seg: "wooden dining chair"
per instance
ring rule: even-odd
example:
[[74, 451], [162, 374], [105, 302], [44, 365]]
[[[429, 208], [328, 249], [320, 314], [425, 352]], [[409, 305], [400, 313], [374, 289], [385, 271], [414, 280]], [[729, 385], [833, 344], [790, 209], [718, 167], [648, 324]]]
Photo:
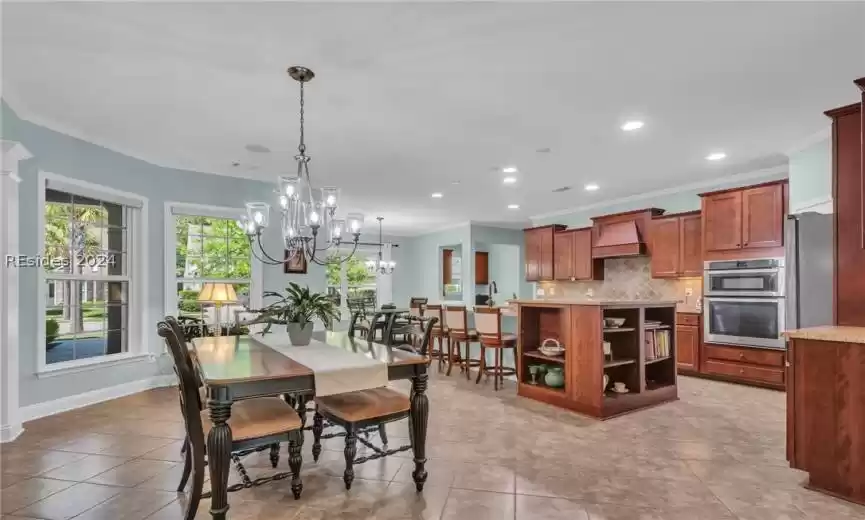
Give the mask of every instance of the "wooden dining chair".
[[[382, 431], [385, 424], [410, 417], [410, 397], [388, 387], [384, 387], [315, 398], [316, 409], [313, 425], [314, 442], [312, 448], [314, 456], [321, 451], [321, 437], [324, 420], [344, 428], [346, 433], [344, 450], [345, 466], [343, 479], [347, 490], [351, 488], [354, 477], [354, 465], [381, 458], [411, 449], [411, 444], [392, 449], [383, 449], [371, 443], [358, 433], [371, 428], [377, 428]], [[429, 319], [423, 332], [424, 339], [416, 353], [426, 357], [432, 328], [437, 320]], [[370, 455], [357, 458], [357, 444], [358, 440], [374, 452]]]
[[[502, 332], [502, 308], [476, 306], [475, 311], [475, 326], [481, 347], [480, 359], [481, 363], [476, 383], [480, 382], [482, 375], [493, 375], [494, 383], [494, 390], [498, 390], [501, 383], [503, 387], [504, 376], [515, 375], [515, 369], [503, 366], [503, 356], [505, 348], [514, 351], [517, 338], [515, 334], [506, 334]], [[486, 353], [487, 348], [494, 351], [494, 362], [492, 366], [487, 366]]]
[[[303, 486], [300, 478], [302, 441], [302, 426], [300, 418], [295, 410], [281, 399], [276, 397], [264, 397], [234, 402], [232, 408], [232, 414], [228, 422], [232, 432], [231, 452], [239, 452], [258, 447], [269, 447], [284, 441], [289, 442], [289, 464], [292, 474], [291, 489], [296, 500], [300, 498]], [[182, 492], [191, 473], [192, 484], [183, 520], [194, 520], [202, 496], [206, 450], [206, 438], [212, 426], [208, 410], [203, 410], [199, 404], [199, 389], [193, 365], [189, 362], [190, 356], [184, 340], [176, 334], [172, 326], [166, 320], [157, 324], [158, 333], [165, 341], [172, 356], [181, 396], [181, 410], [186, 430], [188, 442], [181, 485], [178, 491]]]
[[426, 306], [426, 315], [438, 318], [437, 322], [432, 329], [429, 352], [430, 358], [438, 360], [438, 371], [441, 372], [443, 368], [445, 357], [445, 352], [450, 352], [450, 341], [448, 337], [448, 331], [445, 322], [445, 318], [442, 305], [438, 304], [430, 304]]
[[428, 303], [428, 298], [424, 297], [411, 297], [409, 306], [411, 314], [417, 316], [424, 316], [425, 310]]
[[[481, 359], [475, 359], [471, 357], [471, 343], [479, 341], [477, 331], [468, 327], [468, 314], [465, 305], [448, 305], [444, 312], [448, 330], [448, 335], [450, 344], [448, 360], [448, 367], [446, 375], [450, 375], [454, 363], [459, 364], [461, 371], [465, 371], [466, 379], [470, 379], [470, 368], [481, 366]], [[465, 357], [461, 353], [461, 345], [465, 345]]]

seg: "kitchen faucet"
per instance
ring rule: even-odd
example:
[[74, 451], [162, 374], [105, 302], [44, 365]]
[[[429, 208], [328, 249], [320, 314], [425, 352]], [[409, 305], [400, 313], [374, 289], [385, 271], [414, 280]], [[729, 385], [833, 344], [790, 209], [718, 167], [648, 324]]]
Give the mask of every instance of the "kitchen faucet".
[[488, 285], [488, 298], [487, 302], [488, 306], [492, 307], [494, 302], [493, 301], [493, 295], [498, 293], [496, 282], [493, 279]]

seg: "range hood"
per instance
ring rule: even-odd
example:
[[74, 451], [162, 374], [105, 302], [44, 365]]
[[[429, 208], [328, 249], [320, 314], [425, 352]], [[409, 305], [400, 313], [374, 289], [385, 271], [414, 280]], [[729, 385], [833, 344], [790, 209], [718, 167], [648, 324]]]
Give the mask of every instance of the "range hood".
[[646, 209], [597, 217], [593, 217], [592, 244], [592, 258], [614, 258], [646, 255], [650, 253], [648, 232], [652, 217], [663, 214], [663, 210], [656, 208], [648, 208]]

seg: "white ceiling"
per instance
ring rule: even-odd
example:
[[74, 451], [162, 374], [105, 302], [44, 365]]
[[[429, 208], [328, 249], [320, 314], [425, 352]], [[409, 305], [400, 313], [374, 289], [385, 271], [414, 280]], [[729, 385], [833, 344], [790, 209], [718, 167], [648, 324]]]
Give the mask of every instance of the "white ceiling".
[[[754, 3], [334, 4], [11, 4], [3, 2], [3, 96], [23, 118], [160, 165], [266, 180], [293, 170], [297, 133], [297, 85], [283, 72], [289, 64], [310, 66], [317, 74], [307, 91], [307, 137], [314, 183], [341, 185], [346, 207], [385, 217], [386, 232], [409, 234], [471, 220], [516, 224], [536, 215], [783, 163], [784, 150], [828, 125], [822, 111], [857, 99], [853, 79], [865, 75], [865, 2]], [[503, 187], [499, 167], [514, 164], [520, 168], [518, 184]], [[619, 124], [634, 116], [647, 122], [639, 133], [623, 134]], [[729, 155], [721, 164], [706, 163], [704, 155], [719, 148]], [[247, 152], [247, 144], [266, 145], [271, 154]], [[593, 194], [582, 190], [586, 182], [597, 182], [602, 188]], [[576, 189], [556, 195], [550, 190], [569, 184]], [[433, 191], [444, 192], [444, 199], [430, 199]], [[505, 209], [510, 202], [522, 205], [519, 211]]]

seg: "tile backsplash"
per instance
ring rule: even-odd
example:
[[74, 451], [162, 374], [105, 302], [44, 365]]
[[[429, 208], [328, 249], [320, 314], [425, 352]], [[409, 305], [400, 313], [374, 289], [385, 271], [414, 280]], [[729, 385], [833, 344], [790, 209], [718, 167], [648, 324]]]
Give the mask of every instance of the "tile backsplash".
[[[544, 289], [545, 297], [562, 298], [573, 298], [645, 300], [675, 300], [680, 302], [683, 307], [692, 308], [696, 306], [697, 301], [702, 295], [702, 278], [664, 279], [651, 278], [650, 257], [605, 259], [605, 276], [603, 281], [551, 282], [542, 282], [538, 287]], [[688, 288], [692, 294], [688, 295]]]

